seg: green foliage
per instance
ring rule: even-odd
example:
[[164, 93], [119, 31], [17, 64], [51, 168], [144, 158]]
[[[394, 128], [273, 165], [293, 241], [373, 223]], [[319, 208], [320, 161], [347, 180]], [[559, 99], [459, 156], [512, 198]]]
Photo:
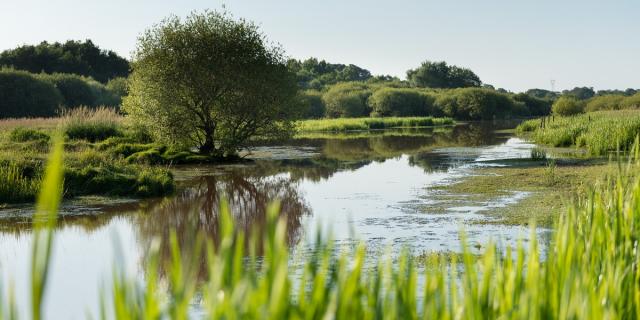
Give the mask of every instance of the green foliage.
[[36, 76], [24, 71], [20, 71], [9, 69], [0, 69], [0, 111], [0, 118], [39, 117], [55, 115], [59, 107], [63, 102], [63, 97], [54, 85], [40, 79]]
[[322, 98], [326, 107], [326, 115], [331, 118], [346, 117], [357, 117], [368, 116], [371, 110], [367, 103], [367, 100], [371, 94], [371, 91], [366, 84], [359, 82], [344, 82], [332, 86], [324, 93]]
[[636, 109], [640, 109], [640, 93], [637, 93], [633, 95], [622, 100], [620, 108], [623, 109], [632, 109], [632, 108]]
[[26, 176], [21, 167], [14, 164], [0, 164], [0, 202], [9, 203], [16, 203], [34, 201], [39, 187], [39, 177], [30, 177]]
[[313, 119], [320, 118], [324, 117], [326, 112], [326, 108], [324, 103], [322, 99], [322, 93], [316, 90], [305, 90], [300, 93], [299, 99], [301, 108], [303, 111], [302, 118], [307, 119]]
[[586, 112], [590, 112], [602, 110], [616, 110], [621, 108], [621, 103], [625, 97], [621, 95], [603, 95], [601, 96], [597, 96], [592, 98], [586, 103], [585, 110]]
[[77, 74], [93, 78], [103, 83], [117, 77], [126, 77], [129, 72], [129, 64], [127, 60], [119, 56], [115, 52], [102, 50], [95, 45], [90, 39], [83, 42], [70, 40], [64, 43], [53, 43], [43, 42], [37, 45], [26, 45], [0, 53], [0, 66], [8, 66], [20, 70], [25, 70], [34, 73], [64, 73]]
[[255, 24], [242, 20], [236, 20], [228, 14], [207, 11], [201, 14], [193, 13], [184, 20], [172, 17], [146, 31], [139, 39], [129, 83], [129, 95], [124, 99], [123, 109], [135, 123], [148, 129], [157, 140], [167, 144], [186, 148], [197, 147], [202, 154], [218, 157], [232, 157], [251, 137], [286, 137], [292, 133], [290, 121], [298, 117], [295, 98], [297, 89], [294, 75], [288, 70], [282, 49], [270, 46]]
[[559, 97], [559, 95], [557, 92], [553, 92], [548, 90], [540, 89], [530, 89], [525, 92], [526, 94], [535, 98], [541, 99], [549, 101], [553, 101]]
[[106, 90], [112, 94], [113, 100], [113, 104], [105, 104], [109, 105], [120, 106], [122, 103], [122, 98], [128, 94], [128, 88], [127, 79], [123, 77], [118, 77], [110, 80], [106, 85]]
[[498, 118], [502, 119], [522, 115], [528, 115], [528, 111], [524, 103], [515, 101], [507, 94], [501, 93], [493, 90], [481, 88], [463, 88], [461, 89], [449, 90], [439, 92], [435, 101], [435, 107], [442, 111], [444, 115], [457, 119], [474, 120], [485, 120]]
[[556, 100], [552, 106], [552, 112], [557, 115], [563, 116], [567, 116], [579, 114], [584, 112], [585, 106], [583, 102], [571, 96], [563, 96]]
[[570, 90], [565, 90], [561, 93], [565, 96], [570, 96], [575, 98], [579, 100], [586, 100], [591, 98], [595, 96], [595, 92], [593, 88], [587, 87], [575, 87], [574, 89]]
[[310, 58], [303, 61], [292, 59], [288, 60], [287, 65], [290, 70], [295, 74], [300, 88], [305, 89], [314, 89], [319, 90], [326, 86], [341, 82], [356, 81], [365, 81], [372, 78], [371, 73], [367, 70], [352, 64], [349, 65], [328, 63], [323, 60], [319, 61], [315, 58]]
[[572, 146], [585, 147], [592, 155], [602, 155], [616, 150], [627, 151], [632, 147], [636, 136], [640, 133], [640, 113], [635, 110], [623, 110], [619, 111], [603, 111], [568, 117], [557, 117], [549, 119], [542, 124], [540, 119], [526, 121], [516, 128], [520, 134], [528, 134], [535, 142], [559, 147]]
[[92, 142], [101, 141], [114, 136], [120, 136], [123, 134], [121, 129], [119, 115], [113, 109], [105, 108], [92, 109], [86, 108], [77, 108], [69, 111], [65, 114], [63, 121], [65, 134], [72, 140], [86, 140]]
[[542, 99], [536, 97], [525, 93], [514, 94], [513, 99], [524, 104], [528, 110], [528, 115], [535, 116], [542, 116], [550, 114], [552, 104], [550, 100]]
[[39, 74], [40, 78], [51, 83], [59, 90], [63, 97], [63, 105], [67, 107], [76, 107], [80, 106], [95, 107], [98, 99], [94, 94], [94, 91], [87, 81], [90, 79], [74, 74], [63, 74], [58, 73], [54, 74]]
[[445, 61], [437, 62], [425, 61], [417, 69], [411, 69], [407, 71], [407, 78], [412, 86], [434, 88], [452, 88], [479, 87], [482, 83], [478, 76], [469, 69], [457, 67], [453, 65], [449, 66]]
[[49, 141], [49, 135], [43, 131], [21, 127], [17, 127], [10, 132], [9, 136], [9, 140], [13, 142], [41, 141]]
[[382, 88], [374, 92], [369, 98], [368, 102], [372, 109], [372, 115], [379, 116], [390, 116], [397, 117], [416, 116], [437, 115], [433, 106], [435, 98], [423, 91], [415, 89], [403, 88]]

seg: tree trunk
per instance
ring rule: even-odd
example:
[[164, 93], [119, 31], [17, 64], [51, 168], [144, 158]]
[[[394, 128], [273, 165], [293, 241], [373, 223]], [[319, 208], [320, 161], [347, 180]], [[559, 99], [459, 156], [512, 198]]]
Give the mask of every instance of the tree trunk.
[[216, 153], [216, 149], [214, 139], [214, 130], [210, 129], [205, 129], [205, 143], [199, 147], [199, 150], [201, 154], [209, 155], [213, 155]]

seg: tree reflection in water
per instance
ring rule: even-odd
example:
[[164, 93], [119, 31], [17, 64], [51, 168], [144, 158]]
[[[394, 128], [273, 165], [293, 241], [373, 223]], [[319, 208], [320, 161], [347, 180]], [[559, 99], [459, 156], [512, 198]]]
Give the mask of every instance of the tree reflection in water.
[[[216, 246], [219, 240], [219, 219], [220, 205], [224, 200], [228, 203], [237, 229], [244, 232], [248, 240], [252, 237], [263, 239], [267, 207], [272, 201], [280, 200], [281, 214], [286, 221], [288, 242], [290, 246], [296, 245], [302, 237], [302, 218], [312, 212], [298, 189], [298, 184], [292, 181], [287, 174], [281, 174], [269, 176], [251, 176], [243, 172], [233, 171], [226, 174], [202, 176], [187, 182], [187, 187], [175, 197], [163, 200], [147, 209], [141, 214], [131, 216], [133, 223], [138, 229], [138, 241], [142, 250], [148, 250], [155, 238], [160, 241], [160, 261], [170, 261], [171, 254], [170, 243], [171, 232], [175, 231], [182, 256], [192, 256], [199, 232]], [[204, 269], [204, 254], [199, 258], [202, 263]], [[144, 263], [148, 256], [142, 257]]]

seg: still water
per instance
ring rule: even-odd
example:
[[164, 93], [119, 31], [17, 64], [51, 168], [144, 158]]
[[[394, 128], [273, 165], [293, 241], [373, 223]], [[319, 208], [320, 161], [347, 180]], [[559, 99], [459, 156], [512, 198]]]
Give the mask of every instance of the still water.
[[[470, 243], [485, 243], [491, 240], [510, 246], [528, 233], [528, 228], [479, 223], [492, 219], [485, 214], [493, 209], [517, 202], [529, 194], [515, 190], [508, 196], [477, 203], [461, 200], [450, 200], [434, 187], [461, 181], [481, 167], [499, 165], [494, 160], [530, 157], [532, 145], [499, 130], [510, 124], [485, 123], [434, 129], [380, 131], [365, 133], [317, 136], [252, 147], [253, 163], [224, 166], [173, 167], [180, 189], [174, 197], [141, 201], [124, 199], [110, 200], [88, 198], [65, 203], [55, 238], [50, 279], [44, 307], [49, 318], [78, 319], [97, 314], [100, 291], [107, 288], [114, 268], [124, 269], [133, 275], [143, 276], [148, 251], [154, 239], [168, 240], [171, 230], [176, 230], [182, 248], [189, 248], [198, 229], [215, 241], [218, 230], [218, 207], [222, 199], [229, 201], [237, 227], [258, 233], [265, 220], [265, 206], [272, 201], [279, 198], [288, 229], [288, 241], [292, 247], [313, 241], [317, 232], [328, 234], [339, 243], [348, 244], [364, 240], [371, 250], [397, 252], [406, 246], [416, 253], [427, 251], [459, 251], [459, 230], [465, 229]], [[4, 291], [13, 286], [23, 316], [27, 316], [31, 241], [32, 235], [28, 218], [33, 208], [21, 206], [0, 210], [0, 280]], [[162, 245], [161, 252], [168, 255], [169, 247]]]

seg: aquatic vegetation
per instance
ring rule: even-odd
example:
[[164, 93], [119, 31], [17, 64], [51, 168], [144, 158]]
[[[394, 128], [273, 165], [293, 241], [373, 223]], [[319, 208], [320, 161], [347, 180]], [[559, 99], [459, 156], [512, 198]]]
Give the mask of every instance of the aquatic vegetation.
[[589, 113], [577, 116], [545, 118], [526, 121], [515, 130], [521, 135], [526, 135], [537, 143], [545, 144], [558, 147], [573, 146], [586, 148], [591, 155], [601, 155], [618, 150], [627, 151], [632, 147], [636, 136], [640, 133], [640, 111], [634, 110], [621, 110], [619, 111], [602, 111]]
[[[179, 247], [175, 232], [170, 237], [171, 258], [167, 261], [158, 259], [158, 245], [152, 246], [144, 284], [133, 280], [123, 271], [116, 271], [109, 296], [103, 297], [101, 318], [111, 316], [121, 319], [189, 318], [193, 315], [190, 310], [195, 297], [205, 316], [212, 318], [285, 319], [347, 318], [368, 319], [457, 319], [461, 318], [486, 319], [637, 319], [640, 315], [640, 274], [637, 236], [640, 232], [640, 177], [636, 174], [640, 168], [636, 142], [635, 157], [615, 175], [594, 186], [586, 197], [557, 218], [556, 229], [545, 255], [541, 255], [534, 227], [527, 249], [522, 242], [514, 249], [508, 247], [501, 253], [494, 244], [483, 245], [481, 255], [473, 255], [463, 239], [462, 253], [433, 256], [424, 272], [424, 283], [419, 290], [417, 261], [406, 251], [396, 259], [368, 257], [364, 243], [336, 255], [332, 242], [318, 237], [311, 257], [301, 264], [291, 264], [286, 238], [286, 218], [280, 218], [278, 206], [273, 204], [268, 211], [267, 230], [263, 239], [246, 238], [243, 231], [236, 228], [228, 207], [223, 205], [220, 211], [220, 241], [216, 244], [200, 242], [186, 254]], [[31, 316], [40, 320], [46, 288], [57, 205], [61, 198], [62, 168], [62, 149], [58, 141], [51, 157], [39, 199], [32, 267]], [[0, 303], [0, 314], [7, 317], [15, 315], [15, 297], [10, 293]], [[204, 281], [199, 283], [200, 253], [206, 256]], [[378, 261], [373, 268], [367, 267], [366, 258]]]
[[298, 121], [296, 124], [297, 129], [301, 132], [326, 131], [342, 131], [365, 130], [379, 129], [396, 128], [424, 127], [435, 126], [450, 125], [454, 124], [454, 120], [449, 118], [417, 117], [385, 117], [381, 118], [344, 118], [330, 119], [308, 120]]

